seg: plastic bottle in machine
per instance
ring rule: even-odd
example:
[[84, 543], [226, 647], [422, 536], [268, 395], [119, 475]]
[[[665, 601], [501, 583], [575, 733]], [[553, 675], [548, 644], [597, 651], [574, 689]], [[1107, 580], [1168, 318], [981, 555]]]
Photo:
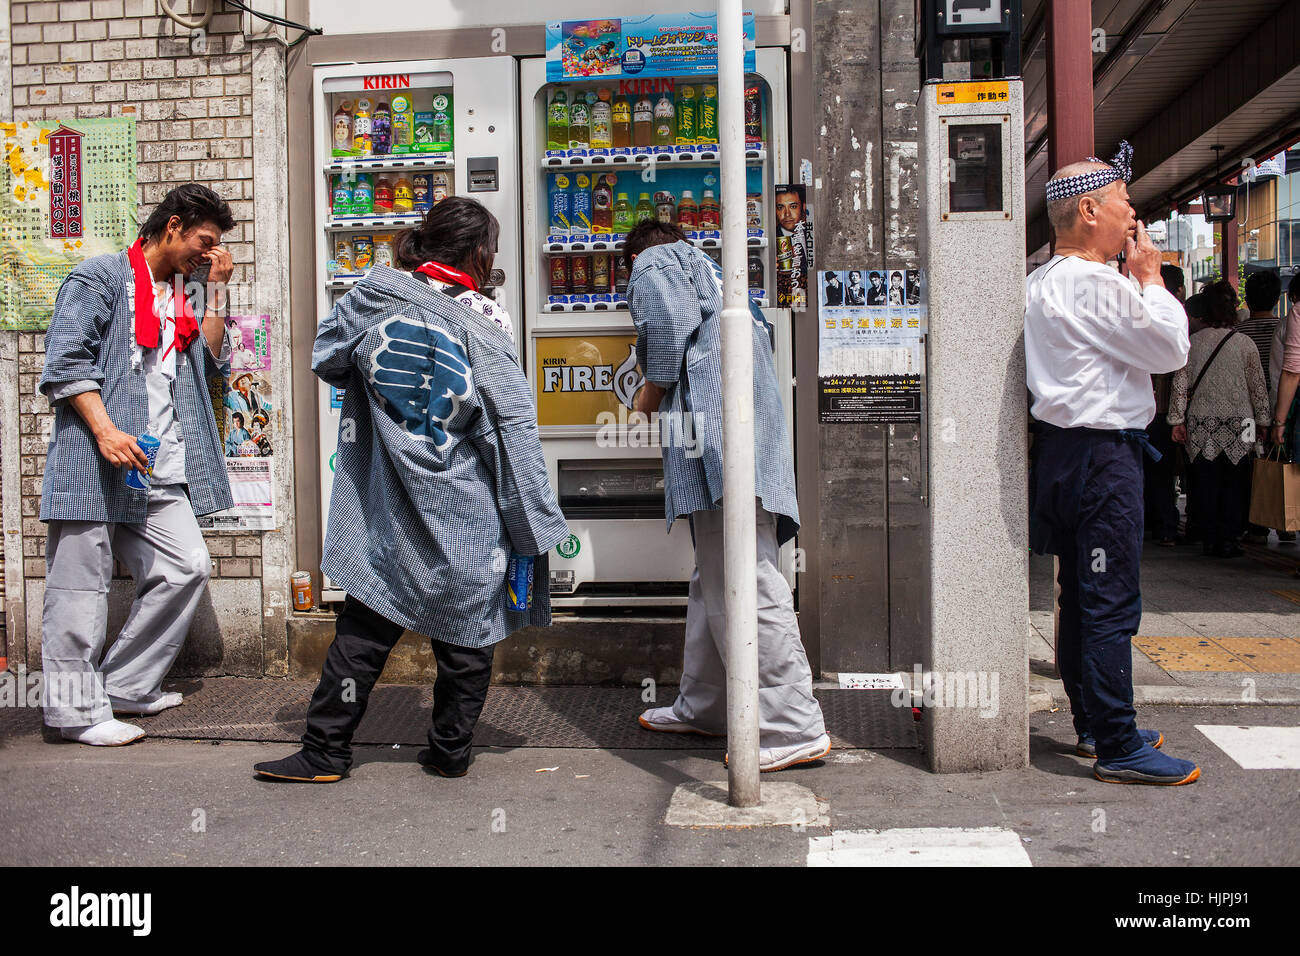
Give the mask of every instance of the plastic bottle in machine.
[[668, 146], [673, 146], [676, 138], [676, 111], [671, 97], [665, 91], [653, 108], [653, 145], [657, 147]]
[[550, 235], [567, 236], [572, 229], [571, 206], [570, 177], [564, 173], [552, 173], [549, 178], [548, 198], [549, 216], [548, 231]]
[[353, 201], [353, 189], [352, 180], [344, 176], [334, 176], [332, 188], [332, 212], [334, 216], [345, 216], [352, 215]]
[[342, 100], [334, 114], [333, 121], [332, 148], [335, 155], [352, 152], [353, 148], [352, 115], [352, 104], [350, 100]]
[[609, 174], [597, 174], [592, 194], [592, 230], [594, 234], [609, 234], [613, 232], [613, 192]]
[[684, 190], [678, 203], [677, 216], [677, 225], [685, 232], [692, 232], [698, 229], [698, 209], [691, 190]]
[[387, 174], [380, 173], [374, 182], [373, 201], [373, 209], [376, 214], [392, 214], [394, 210], [394, 194], [393, 183]]
[[411, 180], [413, 196], [413, 207], [415, 212], [427, 212], [431, 207], [431, 178], [428, 172], [417, 172], [412, 175]]
[[612, 144], [614, 149], [624, 149], [632, 147], [632, 106], [627, 97], [621, 96], [614, 99], [612, 106]]
[[619, 192], [613, 207], [613, 233], [627, 234], [635, 224], [633, 209], [626, 192]]
[[412, 182], [404, 173], [399, 175], [393, 187], [393, 211], [397, 214], [411, 214], [414, 210], [414, 191]]
[[607, 88], [601, 88], [597, 94], [597, 102], [591, 106], [591, 134], [590, 141], [592, 149], [608, 149], [613, 146], [612, 137], [612, 116], [611, 91]]
[[705, 189], [699, 206], [698, 217], [698, 229], [702, 231], [717, 231], [721, 230], [720, 206], [711, 189]]
[[353, 152], [359, 155], [367, 156], [372, 154], [372, 138], [371, 101], [367, 98], [362, 98], [357, 101], [356, 110], [353, 122]]
[[750, 84], [745, 87], [744, 103], [745, 129], [745, 136], [747, 144], [755, 144], [762, 141], [762, 119], [761, 96], [760, 90], [757, 84]]
[[636, 102], [633, 111], [633, 146], [638, 147], [652, 147], [654, 119], [654, 107], [649, 98], [644, 96]]
[[697, 131], [696, 138], [697, 144], [714, 145], [718, 144], [718, 116], [717, 87], [711, 83], [701, 87], [697, 121]]
[[764, 267], [761, 254], [756, 251], [751, 251], [748, 257], [748, 286], [751, 295], [760, 295], [765, 296]]
[[587, 149], [590, 144], [590, 106], [582, 93], [576, 93], [569, 111], [569, 149]]
[[686, 85], [678, 90], [676, 107], [677, 115], [677, 127], [675, 143], [679, 146], [693, 146], [696, 141], [697, 100], [695, 87]]
[[654, 220], [656, 217], [655, 208], [648, 193], [643, 192], [639, 195], [634, 214], [636, 223], [648, 220]]
[[352, 207], [351, 214], [355, 216], [362, 215], [371, 215], [373, 211], [373, 182], [370, 173], [360, 173], [356, 175], [352, 191]]
[[413, 132], [414, 122], [413, 105], [410, 97], [404, 94], [398, 94], [393, 97], [391, 102], [392, 148], [394, 152], [406, 152], [413, 143]]
[[578, 172], [573, 177], [573, 183], [571, 199], [571, 220], [573, 232], [578, 234], [589, 235], [593, 232], [592, 213], [592, 207], [591, 176], [584, 172]]
[[436, 205], [451, 194], [450, 179], [449, 174], [444, 171], [438, 171], [433, 174], [431, 178], [432, 186], [432, 194], [431, 196], [432, 204]]
[[607, 295], [611, 292], [610, 253], [597, 252], [592, 255], [591, 278], [590, 284], [592, 293], [599, 295]]
[[389, 103], [384, 100], [380, 100], [375, 107], [372, 117], [372, 149], [375, 154], [382, 155], [390, 153], [392, 132], [391, 113]]
[[434, 96], [432, 100], [433, 111], [432, 124], [432, 140], [436, 151], [451, 150], [453, 141], [452, 122], [452, 107], [450, 94], [440, 93]]
[[548, 105], [547, 132], [547, 148], [551, 150], [567, 150], [569, 146], [569, 108], [566, 90], [556, 89]]
[[677, 219], [675, 199], [671, 191], [663, 190], [655, 193], [655, 211], [657, 220], [662, 223], [675, 224]]

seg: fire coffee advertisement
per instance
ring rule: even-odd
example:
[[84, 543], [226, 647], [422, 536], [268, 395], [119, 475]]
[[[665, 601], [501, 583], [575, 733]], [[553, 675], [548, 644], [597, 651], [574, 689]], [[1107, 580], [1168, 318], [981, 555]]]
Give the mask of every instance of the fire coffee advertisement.
[[923, 271], [855, 269], [817, 272], [819, 319], [819, 421], [823, 423], [919, 423], [921, 419], [921, 381], [925, 366], [925, 336], [928, 320]]
[[790, 308], [797, 312], [806, 311], [808, 298], [808, 280], [813, 258], [813, 228], [806, 198], [806, 187], [802, 184], [779, 184], [774, 187], [775, 207], [777, 223], [777, 281], [776, 308]]
[[620, 407], [630, 409], [643, 380], [637, 365], [635, 350], [636, 335], [539, 336], [535, 340], [534, 372], [537, 394], [538, 425], [543, 428], [558, 426], [600, 426], [602, 413], [617, 414]]

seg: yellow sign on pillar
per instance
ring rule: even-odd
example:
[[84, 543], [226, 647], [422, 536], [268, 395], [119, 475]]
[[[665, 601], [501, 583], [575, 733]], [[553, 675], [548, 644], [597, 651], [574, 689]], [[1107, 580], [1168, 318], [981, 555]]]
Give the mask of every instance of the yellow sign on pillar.
[[938, 84], [936, 88], [936, 102], [941, 105], [964, 103], [988, 103], [1007, 102], [1009, 98], [1009, 83], [1005, 81], [999, 82], [965, 82]]

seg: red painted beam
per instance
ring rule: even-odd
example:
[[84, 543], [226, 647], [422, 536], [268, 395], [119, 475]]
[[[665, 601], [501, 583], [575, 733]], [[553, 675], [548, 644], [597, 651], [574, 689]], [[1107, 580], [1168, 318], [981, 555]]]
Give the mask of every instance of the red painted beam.
[[1093, 68], [1091, 46], [1091, 4], [1077, 0], [1046, 0], [1048, 8], [1047, 31], [1047, 50], [1049, 174], [1063, 166], [1087, 158], [1094, 150]]

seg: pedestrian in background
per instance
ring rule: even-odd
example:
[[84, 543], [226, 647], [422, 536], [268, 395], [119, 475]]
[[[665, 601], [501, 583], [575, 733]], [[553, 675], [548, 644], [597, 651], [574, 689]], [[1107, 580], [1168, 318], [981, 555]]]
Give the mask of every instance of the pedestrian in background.
[[[1269, 269], [1251, 273], [1245, 280], [1245, 296], [1249, 316], [1237, 326], [1237, 330], [1251, 339], [1256, 345], [1268, 392], [1269, 409], [1272, 409], [1278, 394], [1281, 364], [1273, 360], [1273, 346], [1282, 330], [1282, 323], [1273, 314], [1281, 294], [1281, 283], [1277, 270]], [[1267, 542], [1270, 529], [1246, 521], [1246, 540], [1255, 544], [1263, 544]], [[1251, 490], [1250, 481], [1246, 478], [1241, 509], [1248, 516]], [[1279, 540], [1295, 541], [1295, 533], [1279, 529]], [[1255, 456], [1253, 445], [1248, 457]]]
[[1249, 337], [1237, 333], [1236, 290], [1225, 280], [1220, 280], [1203, 291], [1206, 303], [1205, 328], [1192, 336], [1189, 363], [1175, 374], [1168, 420], [1175, 440], [1186, 445], [1198, 501], [1196, 508], [1204, 523], [1203, 553], [1222, 558], [1238, 557], [1242, 552], [1237, 542], [1245, 527], [1251, 480], [1251, 460], [1258, 435], [1261, 441], [1271, 420], [1266, 382], [1256, 346]]
[[[628, 299], [637, 334], [636, 354], [646, 380], [635, 400], [636, 410], [691, 425], [700, 454], [687, 454], [682, 442], [662, 438], [667, 529], [681, 516], [690, 520], [696, 565], [689, 586], [683, 666], [679, 695], [671, 706], [650, 708], [639, 717], [642, 728], [661, 732], [724, 735], [727, 729], [726, 616], [723, 562], [723, 466], [720, 326], [723, 305], [721, 269], [672, 225], [646, 220], [629, 232], [624, 248], [630, 271]], [[831, 748], [819, 703], [813, 695], [811, 670], [801, 641], [790, 588], [779, 568], [779, 548], [799, 529], [791, 450], [776, 378], [770, 327], [752, 301], [750, 306], [753, 361], [756, 501], [724, 504], [756, 511], [760, 771], [774, 771], [824, 758]]]
[[[1030, 481], [1030, 544], [1034, 552], [1059, 556], [1058, 663], [1078, 734], [1077, 753], [1096, 757], [1093, 774], [1104, 782], [1179, 785], [1199, 778], [1196, 764], [1160, 753], [1163, 734], [1138, 728], [1133, 703], [1131, 642], [1141, 619], [1140, 564], [1143, 531], [1142, 454], [1155, 453], [1144, 430], [1156, 410], [1150, 376], [1183, 367], [1189, 348], [1186, 318], [1176, 298], [1164, 288], [1160, 275], [1160, 255], [1136, 218], [1125, 187], [1131, 176], [1132, 147], [1125, 143], [1110, 164], [1092, 158], [1059, 169], [1047, 184], [1048, 216], [1056, 236], [1055, 255], [1027, 278], [1025, 325], [1026, 370], [1035, 434]], [[1123, 251], [1133, 279], [1105, 265]]]
[[[1148, 427], [1151, 442], [1161, 456], [1158, 462], [1151, 456], [1144, 456], [1145, 502], [1146, 526], [1153, 540], [1163, 547], [1174, 547], [1178, 536], [1179, 515], [1177, 508], [1177, 490], [1175, 484], [1178, 463], [1177, 446], [1172, 440], [1171, 427], [1166, 420], [1173, 373], [1158, 373], [1151, 376], [1156, 408], [1155, 416]], [[1175, 265], [1167, 263], [1161, 266], [1161, 277], [1165, 287], [1180, 303], [1184, 302], [1185, 282], [1182, 269]]]
[[[152, 714], [182, 703], [181, 693], [162, 693], [160, 683], [181, 650], [210, 575], [211, 560], [195, 517], [232, 506], [220, 437], [207, 384], [209, 376], [228, 374], [230, 352], [219, 302], [234, 265], [220, 238], [235, 225], [228, 204], [204, 185], [190, 184], [171, 190], [147, 218], [135, 243], [124, 253], [92, 257], [75, 268], [59, 289], [46, 338], [45, 364], [39, 386], [56, 413], [44, 474], [40, 518], [48, 523], [41, 649], [46, 686], [45, 721], [65, 738], [96, 746], [125, 745], [146, 735], [139, 726], [114, 719], [114, 714]], [[106, 638], [109, 590], [115, 558], [131, 573], [137, 590], [125, 624], [100, 662]], [[146, 434], [159, 442], [145, 491], [126, 484], [126, 469], [149, 473], [150, 463], [139, 441]], [[206, 279], [198, 288], [185, 288], [185, 277]]]
[[[1300, 367], [1300, 272], [1292, 278], [1288, 288], [1290, 307], [1286, 320], [1285, 335], [1280, 353], [1274, 350], [1273, 357], [1280, 373], [1274, 412], [1273, 443], [1284, 445], [1284, 453], [1288, 461], [1295, 461], [1298, 450], [1297, 439], [1297, 421], [1300, 416]], [[1289, 540], [1294, 542], [1295, 537], [1292, 531]]]

